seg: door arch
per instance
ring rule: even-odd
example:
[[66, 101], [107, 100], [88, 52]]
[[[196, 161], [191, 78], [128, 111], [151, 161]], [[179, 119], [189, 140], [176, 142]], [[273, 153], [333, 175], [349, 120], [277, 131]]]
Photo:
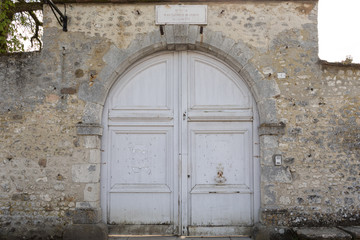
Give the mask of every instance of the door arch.
[[209, 55], [193, 51], [163, 52], [152, 55], [136, 63], [117, 80], [110, 92], [105, 105], [103, 119], [104, 128], [102, 161], [103, 165], [101, 181], [103, 220], [110, 224], [121, 225], [121, 232], [127, 234], [140, 234], [227, 235], [247, 234], [258, 219], [260, 200], [259, 182], [260, 176], [258, 150], [258, 118], [255, 102], [252, 95], [242, 78], [227, 65], [219, 60]]

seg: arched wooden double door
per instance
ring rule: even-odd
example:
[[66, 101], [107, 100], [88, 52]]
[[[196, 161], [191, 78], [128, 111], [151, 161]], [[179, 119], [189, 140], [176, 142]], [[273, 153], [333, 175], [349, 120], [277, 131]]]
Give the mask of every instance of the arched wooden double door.
[[182, 52], [166, 52], [146, 58], [127, 71], [113, 86], [106, 104], [104, 120], [103, 167], [102, 177], [104, 218], [108, 224], [118, 225], [121, 234], [169, 234], [192, 235], [231, 235], [246, 234], [256, 220], [257, 208], [255, 198], [259, 197], [256, 191], [257, 179], [254, 162], [254, 117], [254, 104], [251, 94], [241, 78], [225, 64], [207, 55], [187, 51]]

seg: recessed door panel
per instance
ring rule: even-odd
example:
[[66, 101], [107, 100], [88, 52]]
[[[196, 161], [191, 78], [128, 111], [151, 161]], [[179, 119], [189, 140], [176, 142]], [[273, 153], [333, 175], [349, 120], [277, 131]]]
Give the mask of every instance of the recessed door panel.
[[[226, 130], [221, 126], [225, 123], [193, 123], [190, 125], [191, 137], [190, 147], [192, 148], [191, 156], [193, 171], [193, 184], [240, 184], [249, 187], [250, 177], [248, 169], [250, 168], [248, 159], [251, 146], [249, 129], [241, 129], [235, 126]], [[241, 125], [241, 123], [228, 123], [225, 125]], [[217, 175], [221, 173], [222, 177]], [[208, 126], [208, 130], [204, 128]]]
[[111, 171], [111, 186], [121, 183], [122, 184], [166, 184], [168, 180], [167, 177], [167, 172], [171, 163], [171, 153], [172, 145], [171, 128], [167, 129], [151, 128], [142, 128], [138, 128], [126, 129], [125, 128], [114, 130], [112, 132], [112, 159], [110, 173]]
[[150, 64], [146, 64], [129, 73], [119, 85], [111, 100], [112, 109], [168, 109], [172, 107], [171, 91], [172, 87], [172, 63], [173, 59], [169, 56], [163, 56], [156, 59]]
[[191, 166], [191, 185], [189, 193], [191, 202], [190, 211], [190, 224], [193, 228], [198, 227], [219, 226], [233, 228], [233, 226], [247, 226], [252, 224], [252, 198], [253, 190], [250, 171], [251, 172], [252, 167], [250, 162], [252, 149], [252, 122], [208, 122], [204, 123], [190, 122], [189, 125], [190, 138], [189, 143], [190, 153], [189, 162]]
[[157, 193], [151, 192], [151, 186], [148, 193], [143, 193], [136, 192], [120, 193], [110, 193], [110, 209], [111, 207], [110, 215], [110, 219], [111, 223], [130, 225], [156, 224], [160, 225], [167, 224], [171, 224], [171, 198], [170, 193]]
[[110, 206], [109, 219], [110, 223], [131, 225], [132, 224], [172, 224], [172, 207], [173, 193], [171, 176], [173, 163], [172, 157], [173, 139], [171, 127], [129, 127], [120, 126], [111, 128], [111, 152], [110, 173], [111, 177], [110, 182], [109, 200]]
[[[234, 192], [232, 193], [218, 193], [214, 192], [209, 194], [209, 192], [205, 192], [201, 193], [193, 193], [191, 199], [191, 221], [190, 225], [194, 227], [210, 227], [227, 226], [230, 228], [234, 228], [231, 226], [250, 226], [252, 221], [251, 216], [251, 198], [249, 194], [243, 194]], [[217, 234], [214, 231], [213, 234]]]
[[238, 77], [231, 71], [218, 63], [212, 59], [205, 59], [198, 55], [194, 54], [189, 56], [189, 93], [190, 100], [189, 105], [191, 109], [224, 109], [229, 110], [236, 109], [249, 108], [251, 104], [249, 93], [243, 83], [238, 81]]

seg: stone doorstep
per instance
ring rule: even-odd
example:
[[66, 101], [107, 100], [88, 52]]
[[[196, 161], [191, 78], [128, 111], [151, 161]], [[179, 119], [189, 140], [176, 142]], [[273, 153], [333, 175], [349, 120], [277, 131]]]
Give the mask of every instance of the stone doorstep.
[[356, 240], [360, 240], [360, 226], [350, 226], [346, 227], [339, 227], [337, 228], [341, 229], [346, 232], [352, 235], [353, 239]]
[[[348, 227], [332, 227], [328, 228], [324, 227], [300, 228], [293, 228], [300, 240], [360, 240], [360, 226], [350, 226]], [[108, 229], [106, 225], [101, 223], [99, 224], [76, 224], [68, 226], [64, 232], [63, 239], [66, 240], [102, 240], [108, 239], [108, 234]], [[178, 240], [180, 238], [172, 237], [164, 238], [151, 238], [157, 240], [165, 240], [174, 239]], [[115, 240], [129, 240], [127, 239], [135, 240], [135, 238], [126, 238], [117, 237], [113, 238], [109, 238]], [[197, 238], [184, 238], [191, 240], [202, 240]], [[224, 238], [219, 238], [215, 240], [223, 240]], [[247, 238], [239, 238], [242, 240], [249, 239]], [[230, 238], [231, 239], [239, 239], [237, 238]], [[227, 240], [229, 239], [225, 238]]]
[[352, 236], [348, 233], [338, 228], [334, 227], [327, 228], [325, 227], [315, 227], [311, 228], [294, 228], [294, 230], [298, 236], [300, 240], [353, 240]]

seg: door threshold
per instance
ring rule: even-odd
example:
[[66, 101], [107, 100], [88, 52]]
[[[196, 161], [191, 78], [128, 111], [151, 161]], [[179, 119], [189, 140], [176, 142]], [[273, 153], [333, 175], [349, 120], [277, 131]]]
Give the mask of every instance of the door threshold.
[[248, 235], [228, 235], [218, 236], [220, 235], [214, 236], [185, 236], [167, 235], [131, 235], [113, 234], [109, 234], [108, 237], [110, 238], [123, 237], [132, 238], [151, 237], [176, 237], [180, 239], [193, 238], [231, 238], [231, 237], [235, 238], [249, 238], [252, 236]]
[[179, 238], [183, 239], [188, 238], [232, 238], [230, 237], [235, 238], [249, 238], [252, 236], [248, 235], [224, 235], [220, 236], [218, 235], [216, 236], [180, 236]]
[[133, 238], [137, 237], [135, 238], [144, 237], [172, 237], [175, 235], [130, 235], [114, 234], [109, 234], [108, 237], [130, 237], [128, 238], [135, 237]]

